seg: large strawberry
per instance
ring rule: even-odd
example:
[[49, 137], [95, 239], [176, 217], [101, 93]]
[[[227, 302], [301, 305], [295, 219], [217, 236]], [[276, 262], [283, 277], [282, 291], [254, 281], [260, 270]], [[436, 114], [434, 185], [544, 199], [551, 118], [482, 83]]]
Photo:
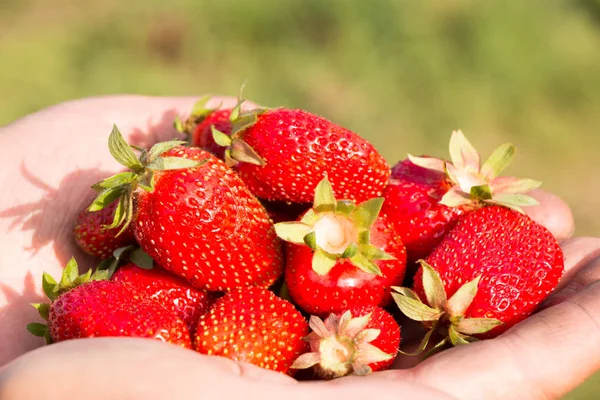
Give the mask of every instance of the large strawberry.
[[202, 149], [179, 146], [181, 142], [167, 142], [158, 144], [148, 151], [142, 151], [139, 160], [115, 127], [109, 139], [109, 148], [116, 159], [133, 171], [109, 178], [97, 185], [105, 188], [95, 201], [101, 205], [106, 198], [121, 197], [115, 217], [124, 228], [132, 221], [136, 238], [142, 249], [162, 267], [186, 279], [196, 287], [211, 291], [226, 291], [237, 287], [254, 286], [269, 286], [281, 275], [283, 268], [280, 244], [265, 209], [246, 187], [238, 176], [220, 160]]
[[423, 264], [415, 277], [414, 291], [407, 288], [395, 288], [399, 293], [392, 294], [399, 307], [408, 317], [422, 322], [433, 332], [440, 333], [444, 338], [442, 343], [462, 344], [480, 338], [494, 337], [530, 315], [556, 286], [563, 272], [564, 266], [563, 252], [550, 232], [527, 216], [516, 211], [500, 206], [489, 206], [470, 213], [460, 220]]
[[107, 275], [105, 270], [92, 274], [91, 270], [86, 274], [78, 276], [78, 269], [76, 261], [72, 258], [64, 270], [59, 283], [45, 273], [43, 277], [43, 288], [51, 303], [34, 304], [41, 316], [47, 320], [47, 324], [32, 323], [28, 325], [28, 330], [35, 335], [45, 337], [48, 343], [80, 338], [125, 336], [151, 338], [191, 349], [190, 334], [184, 322], [174, 314], [146, 296], [137, 292], [128, 285], [122, 283], [105, 280]]
[[306, 339], [309, 343], [311, 351], [300, 356], [291, 367], [301, 369], [313, 367], [317, 375], [326, 379], [337, 378], [351, 374], [360, 375], [365, 375], [375, 371], [386, 369], [390, 367], [399, 350], [400, 338], [400, 328], [392, 316], [380, 307], [367, 306], [353, 309], [340, 314], [330, 314], [324, 321], [315, 316], [311, 317], [309, 323], [312, 331]]
[[209, 99], [205, 97], [200, 99], [194, 106], [190, 115], [184, 122], [177, 117], [174, 124], [177, 130], [186, 134], [190, 145], [199, 147], [213, 154], [223, 160], [225, 149], [214, 142], [212, 129], [215, 129], [227, 135], [231, 135], [232, 124], [230, 120], [232, 109], [209, 108], [207, 105]]
[[125, 283], [132, 287], [136, 292], [145, 294], [150, 298], [175, 314], [184, 321], [192, 334], [193, 334], [200, 316], [206, 312], [214, 300], [215, 296], [192, 286], [185, 280], [169, 273], [156, 265], [153, 269], [143, 269], [131, 263], [119, 267], [111, 278], [112, 281]]
[[214, 303], [210, 310], [200, 318], [195, 339], [196, 350], [205, 354], [223, 356], [238, 361], [248, 362], [263, 368], [290, 374], [290, 366], [296, 358], [308, 350], [308, 345], [303, 339], [308, 333], [308, 324], [302, 315], [291, 303], [276, 296], [266, 289], [255, 287], [234, 290], [226, 294]]
[[132, 229], [127, 229], [118, 236], [120, 228], [111, 227], [114, 217], [115, 210], [119, 202], [112, 202], [107, 207], [97, 210], [92, 206], [80, 212], [74, 230], [75, 241], [80, 248], [86, 253], [97, 257], [101, 259], [105, 259], [111, 256], [112, 252], [118, 248], [130, 245], [136, 242]]
[[388, 295], [390, 286], [399, 284], [403, 281], [406, 265], [406, 255], [404, 245], [387, 220], [385, 216], [378, 215], [383, 199], [379, 198], [371, 199], [356, 206], [353, 202], [344, 200], [336, 201], [329, 182], [326, 177], [319, 184], [315, 192], [314, 207], [303, 215], [299, 222], [279, 223], [275, 225], [278, 235], [288, 242], [285, 281], [291, 297], [302, 309], [311, 314], [324, 315], [331, 313], [339, 313], [357, 306], [384, 304], [392, 298]]
[[361, 202], [380, 195], [387, 183], [390, 173], [388, 164], [372, 145], [355, 133], [318, 116], [302, 110], [280, 108], [265, 110], [256, 110], [244, 113], [234, 110], [233, 127], [231, 135], [222, 134], [215, 130], [215, 139], [218, 144], [228, 147], [225, 153], [226, 162], [233, 164], [244, 181], [257, 197], [268, 200], [277, 200], [298, 203], [310, 203], [315, 189], [320, 180], [327, 174], [337, 197]]
[[538, 187], [541, 183], [533, 180], [498, 176], [511, 161], [515, 152], [515, 147], [511, 144], [505, 144], [497, 148], [485, 163], [481, 164], [480, 156], [461, 131], [454, 131], [451, 136], [450, 143], [451, 162], [431, 157], [416, 157], [409, 155], [408, 159], [400, 162], [393, 167], [390, 181], [383, 194], [385, 200], [382, 210], [394, 224], [406, 247], [409, 260], [416, 261], [429, 255], [448, 232], [464, 214], [490, 204], [500, 204], [522, 212], [520, 206], [537, 205], [535, 200], [520, 193], [526, 192]]

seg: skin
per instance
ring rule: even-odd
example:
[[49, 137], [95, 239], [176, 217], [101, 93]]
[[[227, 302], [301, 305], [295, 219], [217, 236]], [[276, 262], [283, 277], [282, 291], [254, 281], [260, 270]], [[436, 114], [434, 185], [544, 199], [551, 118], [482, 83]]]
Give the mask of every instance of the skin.
[[[43, 301], [40, 285], [43, 270], [57, 277], [72, 254], [86, 270], [95, 263], [76, 249], [71, 233], [77, 212], [89, 203], [92, 196], [89, 186], [107, 174], [119, 171], [119, 167], [106, 150], [106, 142], [113, 123], [117, 124], [130, 143], [145, 146], [176, 135], [170, 127], [175, 113], [188, 113], [196, 99], [120, 96], [79, 100], [57, 105], [26, 117], [0, 129], [0, 248], [0, 398], [19, 400], [32, 398], [63, 399], [211, 398], [215, 397], [257, 399], [271, 398], [304, 399], [317, 396], [353, 399], [375, 398], [424, 398], [436, 400], [463, 399], [556, 399], [575, 387], [600, 367], [600, 294], [600, 238], [570, 238], [574, 228], [570, 209], [556, 196], [539, 190], [533, 194], [542, 204], [528, 210], [531, 216], [551, 230], [562, 243], [566, 258], [566, 271], [558, 289], [543, 305], [540, 311], [498, 338], [449, 350], [419, 363], [416, 358], [398, 357], [396, 364], [399, 369], [375, 373], [365, 378], [351, 377], [328, 382], [298, 382], [286, 376], [218, 357], [211, 357], [150, 340], [123, 338], [83, 339], [42, 347], [42, 341], [25, 333], [25, 323], [39, 320], [29, 303]], [[411, 328], [408, 324], [403, 329], [403, 348], [410, 348]], [[232, 105], [235, 100], [228, 98], [214, 98], [214, 104]], [[85, 384], [72, 384], [80, 376]]]

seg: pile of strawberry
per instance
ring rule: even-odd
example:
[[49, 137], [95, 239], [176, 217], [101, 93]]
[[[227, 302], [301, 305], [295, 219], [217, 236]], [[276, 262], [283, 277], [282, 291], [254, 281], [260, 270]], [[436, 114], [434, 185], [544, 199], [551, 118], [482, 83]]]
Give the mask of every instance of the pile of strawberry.
[[537, 203], [525, 193], [540, 185], [537, 181], [498, 176], [514, 157], [514, 145], [500, 145], [484, 163], [460, 130], [451, 134], [449, 160], [411, 156], [391, 168], [373, 146], [353, 132], [303, 110], [281, 108], [242, 110], [242, 101], [234, 109], [206, 109], [200, 102], [186, 121], [175, 120], [175, 127], [188, 135], [188, 142], [173, 140], [143, 150], [127, 144], [115, 126], [109, 138], [109, 151], [127, 170], [96, 183], [97, 198], [80, 215], [73, 234], [81, 249], [101, 260], [97, 269], [80, 275], [74, 258], [68, 263], [59, 282], [44, 273], [43, 288], [51, 302], [35, 305], [46, 324], [32, 323], [27, 328], [50, 343], [71, 339], [107, 336], [130, 336], [157, 339], [206, 354], [227, 357], [291, 375], [301, 369], [312, 369], [312, 376], [328, 379], [353, 374], [362, 375], [390, 367], [399, 352], [401, 318], [419, 320], [428, 330], [418, 350], [438, 351], [447, 347], [494, 337], [530, 315], [558, 283], [563, 271], [563, 252], [550, 232], [525, 215], [521, 207]]

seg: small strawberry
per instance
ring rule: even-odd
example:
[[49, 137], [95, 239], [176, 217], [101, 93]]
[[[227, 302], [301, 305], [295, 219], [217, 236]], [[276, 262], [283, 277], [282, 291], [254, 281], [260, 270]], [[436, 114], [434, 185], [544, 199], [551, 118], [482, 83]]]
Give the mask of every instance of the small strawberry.
[[47, 320], [47, 325], [36, 323], [28, 324], [28, 330], [35, 335], [45, 337], [48, 343], [80, 338], [125, 336], [151, 338], [191, 349], [190, 334], [184, 322], [170, 311], [161, 306], [144, 295], [138, 293], [126, 284], [104, 280], [108, 276], [101, 271], [94, 274], [89, 270], [86, 274], [78, 276], [78, 269], [76, 261], [72, 258], [64, 270], [59, 283], [45, 273], [43, 277], [43, 288], [51, 303], [34, 304], [41, 316]]
[[283, 266], [280, 242], [265, 210], [236, 174], [221, 161], [202, 149], [182, 147], [177, 141], [156, 144], [148, 151], [142, 151], [139, 161], [115, 127], [109, 139], [109, 148], [114, 157], [133, 171], [109, 178], [97, 185], [104, 188], [95, 203], [103, 204], [105, 198], [120, 197], [119, 205], [115, 217], [123, 230], [133, 220], [133, 229], [140, 247], [162, 267], [169, 271], [185, 278], [195, 287], [210, 291], [224, 291], [247, 286], [270, 286], [282, 274]]
[[331, 313], [324, 321], [315, 316], [311, 316], [309, 323], [312, 332], [306, 338], [310, 345], [310, 352], [303, 354], [295, 361], [291, 368], [302, 369], [313, 367], [317, 375], [325, 379], [339, 378], [350, 374], [359, 375], [366, 375], [373, 372], [389, 368], [398, 353], [400, 341], [400, 327], [391, 315], [379, 307], [368, 306], [349, 310], [340, 315]]
[[135, 239], [132, 229], [127, 229], [122, 234], [118, 235], [120, 228], [110, 228], [113, 221], [115, 210], [119, 202], [113, 202], [101, 210], [97, 210], [93, 207], [81, 211], [78, 217], [77, 222], [74, 228], [74, 234], [77, 245], [86, 253], [101, 259], [105, 259], [111, 256], [112, 252], [118, 248], [127, 246], [135, 243]]
[[138, 293], [143, 293], [176, 315], [185, 322], [192, 336], [200, 316], [206, 312], [214, 300], [215, 296], [192, 286], [185, 280], [169, 273], [163, 269], [157, 266], [150, 270], [141, 268], [132, 263], [119, 267], [111, 278], [112, 281], [125, 283], [132, 287]]
[[206, 354], [226, 357], [238, 361], [247, 362], [263, 368], [290, 374], [290, 366], [296, 358], [308, 350], [307, 344], [302, 338], [308, 334], [308, 324], [302, 315], [291, 303], [276, 296], [264, 288], [254, 287], [234, 290], [226, 294], [214, 303], [208, 312], [201, 317], [197, 328], [195, 342], [197, 351]]
[[206, 115], [202, 121], [197, 124], [192, 134], [190, 143], [192, 146], [196, 146], [208, 151], [222, 160], [224, 157], [225, 149], [214, 142], [212, 128], [216, 129], [230, 136], [232, 127], [230, 119], [231, 109], [223, 109], [221, 110], [216, 110]]
[[383, 194], [385, 200], [382, 210], [394, 224], [406, 247], [409, 260], [416, 261], [429, 255], [464, 214], [490, 204], [497, 204], [506, 206], [522, 212], [520, 206], [536, 205], [536, 201], [530, 197], [520, 194], [534, 189], [542, 183], [532, 180], [498, 176], [511, 161], [515, 152], [515, 147], [511, 144], [505, 144], [496, 149], [486, 162], [481, 165], [480, 156], [461, 131], [454, 131], [450, 140], [450, 154], [452, 162], [430, 157], [416, 157], [409, 155], [408, 159], [400, 162], [393, 167], [389, 184]]
[[390, 173], [388, 164], [372, 145], [356, 134], [321, 117], [302, 110], [281, 108], [277, 109], [259, 110], [243, 113], [236, 106], [231, 115], [233, 127], [230, 135], [222, 134], [215, 130], [215, 142], [226, 147], [225, 158], [229, 165], [234, 165], [241, 178], [256, 196], [263, 199], [300, 203], [310, 203], [316, 186], [326, 173], [329, 177], [337, 197], [361, 202], [380, 195], [387, 183]]
[[336, 201], [329, 181], [326, 177], [319, 184], [315, 192], [314, 206], [304, 214], [299, 222], [279, 223], [275, 225], [278, 236], [288, 242], [286, 250], [287, 257], [285, 279], [291, 298], [305, 311], [312, 314], [323, 315], [330, 313], [339, 313], [357, 306], [385, 304], [390, 301], [389, 291], [391, 286], [400, 284], [403, 280], [406, 266], [406, 255], [404, 245], [384, 216], [378, 215], [383, 199], [375, 198], [357, 205], [347, 200]]
[[213, 128], [227, 135], [231, 134], [232, 125], [230, 119], [232, 109], [209, 108], [207, 104], [210, 97], [202, 97], [194, 106], [189, 117], [185, 121], [181, 121], [177, 116], [174, 123], [175, 129], [187, 135], [187, 140], [191, 146], [199, 147], [211, 153], [223, 160], [225, 149], [214, 142], [212, 130]]
[[439, 347], [449, 342], [455, 345], [474, 341], [475, 337], [484, 338], [496, 336], [530, 315], [557, 285], [564, 269], [564, 258], [562, 250], [550, 232], [527, 216], [516, 211], [500, 206], [489, 206], [470, 213], [460, 220], [423, 264], [415, 277], [413, 290], [406, 288], [394, 288], [398, 293], [392, 294], [400, 309], [410, 318], [422, 322], [431, 330], [426, 339], [434, 332], [440, 333], [444, 338]]

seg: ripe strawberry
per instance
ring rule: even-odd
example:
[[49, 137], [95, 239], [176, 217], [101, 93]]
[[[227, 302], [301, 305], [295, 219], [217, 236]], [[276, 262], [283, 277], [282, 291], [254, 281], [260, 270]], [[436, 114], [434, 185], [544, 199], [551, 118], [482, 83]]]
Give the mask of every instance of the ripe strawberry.
[[104, 184], [107, 189], [95, 200], [99, 203], [114, 191], [123, 205], [123, 211], [117, 214], [125, 227], [133, 220], [133, 229], [140, 247], [161, 266], [169, 271], [185, 278], [195, 287], [210, 291], [227, 291], [237, 287], [254, 286], [270, 286], [281, 275], [283, 268], [280, 242], [265, 210], [236, 174], [221, 161], [202, 149], [178, 146], [182, 142], [166, 142], [155, 145], [149, 152], [143, 151], [139, 160], [115, 128], [109, 140], [109, 146], [116, 159], [134, 171], [128, 173], [126, 184], [121, 183], [125, 179], [109, 178], [118, 181], [118, 185]]
[[45, 337], [48, 343], [80, 338], [124, 336], [151, 338], [191, 349], [190, 334], [184, 322], [173, 313], [147, 297], [138, 293], [129, 286], [123, 283], [104, 280], [107, 276], [100, 271], [92, 276], [91, 270], [86, 274], [77, 277], [78, 266], [73, 258], [63, 272], [62, 280], [58, 283], [45, 273], [43, 277], [44, 290], [52, 304], [34, 304], [41, 316], [48, 321], [46, 325], [36, 323], [28, 325], [28, 330], [35, 335]]
[[534, 199], [517, 193], [527, 192], [539, 186], [540, 182], [531, 180], [497, 176], [511, 162], [516, 148], [511, 144], [505, 144], [496, 149], [487, 161], [481, 166], [480, 156], [460, 131], [454, 131], [450, 140], [450, 153], [452, 162], [430, 157], [410, 157], [393, 166], [390, 182], [383, 194], [385, 200], [382, 210], [394, 224], [406, 247], [409, 260], [416, 261], [429, 255], [464, 214], [490, 204], [499, 204], [521, 211], [520, 206], [524, 206], [538, 204]]
[[234, 290], [226, 294], [214, 303], [210, 310], [200, 318], [195, 339], [196, 350], [205, 354], [223, 356], [238, 361], [248, 362], [263, 368], [290, 374], [289, 368], [295, 359], [309, 349], [303, 338], [308, 334], [308, 324], [300, 313], [291, 303], [276, 296], [271, 292], [263, 288], [254, 287]]
[[383, 195], [385, 199], [382, 209], [382, 214], [386, 214], [393, 223], [396, 230], [401, 237], [407, 249], [407, 254], [410, 261], [414, 261], [428, 256], [458, 220], [466, 211], [466, 206], [450, 207], [439, 203], [443, 196], [452, 186], [443, 173], [415, 165], [409, 160], [404, 160], [394, 166], [391, 177]]
[[311, 316], [309, 323], [312, 331], [306, 339], [309, 343], [311, 351], [300, 356], [291, 367], [301, 369], [315, 367], [316, 374], [322, 378], [327, 379], [342, 377], [350, 374], [365, 375], [372, 372], [389, 368], [398, 353], [400, 341], [400, 327], [391, 315], [379, 307], [368, 306], [352, 309], [341, 314], [330, 314], [324, 322], [317, 316]]
[[210, 97], [202, 97], [194, 106], [188, 118], [182, 122], [177, 116], [174, 123], [175, 128], [186, 135], [190, 146], [199, 147], [211, 153], [217, 157], [223, 160], [225, 149], [214, 142], [212, 130], [213, 128], [227, 135], [231, 135], [232, 126], [230, 118], [232, 109], [209, 108], [207, 104]]
[[202, 121], [196, 125], [191, 138], [191, 145], [199, 147], [213, 154], [222, 160], [224, 157], [225, 149], [214, 142], [212, 131], [212, 127], [230, 136], [232, 127], [230, 119], [231, 109], [224, 109], [222, 110], [216, 110], [206, 115]]
[[286, 249], [287, 258], [285, 276], [285, 281], [291, 298], [305, 311], [312, 314], [323, 315], [330, 313], [339, 313], [357, 306], [385, 304], [390, 301], [389, 290], [392, 285], [399, 285], [403, 281], [406, 265], [406, 255], [404, 245], [399, 237], [391, 227], [385, 216], [378, 215], [383, 199], [378, 198], [367, 201], [357, 206], [348, 200], [336, 201], [328, 181], [326, 177], [316, 188], [314, 207], [306, 212], [299, 222], [275, 224], [278, 235], [283, 239], [289, 242]]
[[185, 280], [169, 273], [163, 269], [157, 266], [150, 270], [141, 268], [132, 263], [120, 267], [111, 278], [112, 281], [125, 283], [132, 287], [137, 293], [144, 294], [172, 312], [185, 322], [192, 336], [200, 316], [206, 312], [214, 300], [215, 296], [192, 286]]
[[441, 333], [454, 345], [474, 341], [473, 335], [482, 338], [495, 336], [529, 316], [556, 286], [563, 272], [564, 266], [563, 252], [550, 232], [527, 216], [513, 210], [499, 206], [488, 206], [473, 212], [462, 218], [427, 259], [415, 277], [414, 292], [406, 288], [397, 288], [400, 294], [393, 294], [398, 306], [408, 317], [424, 322], [426, 326]]
[[97, 211], [86, 209], [79, 214], [74, 230], [75, 240], [78, 246], [86, 253], [101, 259], [105, 259], [111, 256], [112, 252], [118, 248], [130, 245], [135, 243], [135, 238], [131, 229], [126, 230], [118, 236], [119, 228], [109, 228], [113, 220], [115, 210], [119, 202], [113, 202], [106, 207]]
[[275, 200], [299, 203], [309, 203], [319, 181], [327, 174], [336, 194], [340, 198], [361, 202], [380, 195], [387, 183], [390, 173], [388, 164], [372, 145], [356, 134], [321, 117], [302, 110], [280, 108], [248, 112], [240, 115], [239, 111], [234, 110], [233, 129], [230, 136], [215, 132], [215, 139], [217, 143], [228, 147], [225, 153], [225, 158], [229, 165], [233, 165], [246, 184], [257, 197], [268, 200]]

